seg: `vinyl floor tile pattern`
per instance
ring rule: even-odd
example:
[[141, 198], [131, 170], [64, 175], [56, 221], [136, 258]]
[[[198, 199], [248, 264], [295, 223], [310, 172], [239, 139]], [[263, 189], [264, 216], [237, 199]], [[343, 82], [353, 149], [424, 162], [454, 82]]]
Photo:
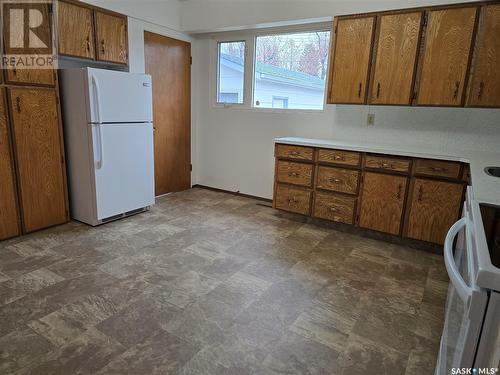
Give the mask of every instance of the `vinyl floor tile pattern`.
[[271, 209], [266, 203], [245, 197], [197, 188], [165, 196], [148, 212], [95, 228], [76, 222], [0, 243], [0, 374], [181, 374], [185, 375], [236, 374], [380, 374], [395, 375], [432, 374], [435, 363], [443, 319], [447, 280], [442, 257], [412, 249], [305, 223], [298, 219]]

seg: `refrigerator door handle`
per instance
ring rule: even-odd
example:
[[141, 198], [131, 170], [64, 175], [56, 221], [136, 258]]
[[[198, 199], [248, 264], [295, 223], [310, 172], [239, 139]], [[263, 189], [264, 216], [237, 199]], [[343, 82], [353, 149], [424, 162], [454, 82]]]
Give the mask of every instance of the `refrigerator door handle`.
[[[455, 262], [453, 252], [453, 242], [458, 233], [467, 225], [467, 218], [463, 217], [451, 227], [447, 234], [444, 245], [444, 260], [447, 271], [450, 278], [450, 281], [456, 289], [458, 295], [468, 308], [470, 307], [470, 301], [474, 291], [466, 284], [459, 271]], [[465, 249], [466, 251], [470, 251], [470, 249]]]
[[98, 123], [101, 123], [101, 119], [100, 100], [100, 89], [99, 84], [96, 77], [92, 74], [91, 80], [94, 91], [95, 96], [95, 100], [97, 120]]
[[99, 160], [97, 164], [97, 168], [100, 169], [102, 168], [103, 164], [103, 135], [102, 126], [104, 126], [100, 123], [96, 126], [98, 126], [99, 138], [99, 145], [100, 149], [99, 154]]

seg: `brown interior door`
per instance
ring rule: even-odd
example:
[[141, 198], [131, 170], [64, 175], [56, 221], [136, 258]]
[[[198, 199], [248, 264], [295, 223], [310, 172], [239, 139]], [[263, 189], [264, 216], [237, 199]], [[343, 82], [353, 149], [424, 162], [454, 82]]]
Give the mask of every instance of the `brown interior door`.
[[428, 23], [425, 38], [425, 47], [423, 52], [417, 102], [418, 105], [442, 106], [459, 106], [463, 105], [464, 90], [469, 62], [476, 14], [476, 7], [467, 7], [465, 8], [458, 8], [430, 11], [428, 17]]
[[500, 3], [493, 5], [487, 5], [482, 8], [476, 47], [472, 81], [469, 96], [468, 105], [480, 107], [500, 107], [500, 76], [499, 72], [500, 58]]
[[431, 242], [439, 244], [443, 244], [448, 230], [458, 218], [462, 202], [463, 188], [463, 184], [420, 179], [415, 179], [409, 211], [406, 236], [410, 238]]
[[12, 115], [12, 125], [21, 203], [24, 230], [28, 232], [66, 222], [67, 218], [67, 196], [64, 169], [64, 162], [61, 144], [61, 137], [56, 94], [55, 90], [49, 89], [10, 88], [9, 92], [10, 108]]
[[333, 46], [333, 64], [329, 83], [330, 87], [329, 92], [329, 103], [362, 104], [366, 102], [366, 97], [370, 59], [371, 53], [375, 16], [370, 17], [347, 19], [341, 19], [336, 21], [336, 27], [335, 38]]
[[404, 13], [388, 15], [384, 15], [380, 17], [378, 32], [377, 47], [370, 100], [374, 104], [409, 105], [411, 102], [413, 80], [414, 76], [421, 24], [422, 12], [415, 12], [413, 13]]
[[93, 59], [95, 58], [95, 53], [93, 17], [93, 12], [91, 8], [76, 5], [76, 4], [58, 1], [58, 39], [59, 45], [58, 54]]
[[127, 24], [127, 19], [126, 17], [99, 11], [95, 11], [96, 33], [96, 44], [98, 60], [123, 64], [128, 64], [128, 47]]
[[15, 236], [20, 233], [17, 199], [15, 180], [8, 126], [7, 122], [4, 90], [0, 87], [0, 240]]
[[408, 177], [368, 172], [365, 172], [364, 182], [361, 203], [361, 207], [359, 223], [360, 227], [366, 228], [396, 235], [398, 235], [400, 231]]
[[144, 32], [146, 73], [152, 75], [153, 87], [153, 121], [155, 130], [154, 134], [155, 162], [155, 181], [156, 195], [185, 190], [191, 188], [191, 125], [190, 64], [191, 48], [190, 43], [150, 33]]

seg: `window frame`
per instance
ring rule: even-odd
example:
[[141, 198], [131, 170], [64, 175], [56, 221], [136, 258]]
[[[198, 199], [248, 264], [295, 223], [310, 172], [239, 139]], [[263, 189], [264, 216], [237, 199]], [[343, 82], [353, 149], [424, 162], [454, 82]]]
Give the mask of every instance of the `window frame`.
[[[332, 22], [330, 20], [323, 22], [281, 27], [266, 28], [233, 32], [225, 32], [212, 35], [210, 41], [210, 57], [209, 88], [211, 93], [210, 100], [213, 108], [217, 108], [239, 110], [248, 110], [261, 113], [265, 112], [288, 113], [298, 113], [302, 112], [319, 114], [328, 110], [327, 103], [328, 82], [331, 65], [331, 55], [333, 40]], [[254, 74], [256, 59], [256, 40], [258, 36], [265, 36], [277, 34], [286, 34], [318, 32], [324, 32], [326, 31], [330, 32], [330, 41], [327, 71], [323, 96], [323, 109], [301, 109], [289, 108], [285, 109], [275, 108], [264, 108], [254, 106]], [[237, 42], [240, 41], [245, 41], [245, 56], [243, 104], [218, 103], [218, 84], [219, 64], [218, 59], [220, 42]]]
[[[244, 39], [239, 39], [234, 40], [230, 39], [231, 40], [217, 40], [216, 67], [216, 89], [215, 100], [216, 104], [223, 107], [236, 106], [241, 106], [245, 104], [245, 100], [247, 96], [246, 89], [247, 64], [248, 54], [247, 41]], [[243, 77], [242, 103], [228, 103], [219, 101], [220, 87], [220, 46], [224, 43], [244, 43], [244, 56]]]

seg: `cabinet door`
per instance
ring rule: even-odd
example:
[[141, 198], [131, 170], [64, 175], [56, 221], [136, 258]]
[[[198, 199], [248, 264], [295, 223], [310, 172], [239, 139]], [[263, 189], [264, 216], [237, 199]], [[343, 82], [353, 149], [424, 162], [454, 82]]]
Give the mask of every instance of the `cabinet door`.
[[38, 85], [49, 86], [54, 86], [55, 82], [55, 72], [50, 69], [6, 69], [6, 79], [7, 83], [20, 84]]
[[425, 45], [422, 59], [417, 101], [417, 105], [444, 106], [461, 106], [463, 102], [466, 77], [470, 59], [472, 39], [476, 15], [476, 7], [439, 10], [429, 12], [427, 29], [425, 35]]
[[380, 17], [376, 47], [377, 48], [372, 82], [371, 87], [371, 103], [376, 104], [407, 105], [411, 104], [413, 81], [416, 63], [417, 49], [418, 48], [422, 14], [420, 11], [413, 13], [408, 13], [388, 15], [384, 15]]
[[407, 177], [367, 172], [366, 171], [364, 178], [359, 225], [362, 227], [396, 235], [400, 233], [401, 224], [406, 191], [407, 181]]
[[0, 87], [0, 240], [15, 236], [19, 234], [19, 223], [16, 188], [14, 177], [14, 173], [7, 121], [5, 106], [4, 90]]
[[96, 27], [96, 43], [98, 52], [97, 56], [98, 60], [123, 64], [127, 64], [128, 60], [128, 49], [127, 26], [127, 19], [124, 17], [96, 11], [95, 13]]
[[419, 179], [415, 179], [414, 184], [409, 211], [406, 236], [410, 238], [431, 242], [439, 244], [443, 244], [448, 230], [458, 218], [461, 206], [462, 206], [463, 184]]
[[59, 1], [58, 12], [58, 24], [59, 46], [58, 54], [93, 59], [95, 58], [95, 49], [93, 29], [93, 22], [92, 9], [70, 3]]
[[57, 100], [55, 90], [49, 89], [36, 89], [10, 88], [9, 97], [12, 116], [12, 125], [17, 162], [19, 187], [24, 230], [28, 232], [58, 224], [67, 221], [67, 197], [60, 129]]
[[475, 59], [473, 69], [473, 73], [468, 102], [468, 106], [487, 107], [500, 107], [500, 74], [499, 70], [500, 62], [500, 4], [489, 5], [482, 8], [475, 54]]
[[371, 52], [372, 48], [374, 26], [375, 16], [362, 18], [336, 20], [335, 33], [335, 40], [333, 46], [332, 66], [329, 83], [329, 103], [362, 104], [366, 102], [366, 96]]

